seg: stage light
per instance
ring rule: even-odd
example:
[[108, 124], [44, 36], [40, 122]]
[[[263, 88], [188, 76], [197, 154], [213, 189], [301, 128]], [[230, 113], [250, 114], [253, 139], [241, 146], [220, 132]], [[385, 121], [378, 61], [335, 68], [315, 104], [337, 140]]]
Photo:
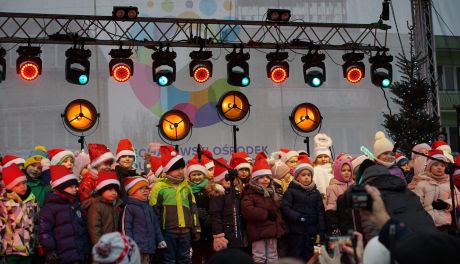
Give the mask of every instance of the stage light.
[[278, 52], [272, 52], [267, 54], [266, 57], [268, 61], [266, 68], [267, 73], [267, 77], [271, 79], [274, 83], [279, 84], [283, 83], [289, 76], [289, 66], [288, 62], [284, 61], [288, 58], [288, 53], [286, 52], [280, 52], [276, 51]]
[[113, 8], [112, 15], [114, 18], [126, 20], [130, 20], [137, 19], [139, 12], [138, 13], [138, 8], [133, 6], [114, 6]]
[[162, 115], [159, 122], [158, 126], [160, 134], [163, 138], [172, 141], [179, 141], [185, 138], [190, 133], [192, 125], [188, 116], [183, 112], [179, 110], [174, 109], [167, 112]]
[[6, 79], [6, 63], [5, 58], [4, 58], [6, 54], [6, 50], [4, 48], [0, 48], [0, 83]]
[[227, 67], [227, 83], [234, 86], [245, 87], [249, 85], [250, 83], [249, 70], [249, 66], [247, 62], [250, 58], [250, 53], [243, 53], [243, 49], [240, 49], [239, 53], [234, 50], [230, 53], [225, 56], [227, 62], [228, 60]]
[[69, 83], [80, 85], [85, 85], [89, 82], [90, 66], [89, 58], [91, 55], [91, 51], [87, 48], [86, 51], [82, 45], [79, 49], [75, 46], [68, 49], [65, 54], [67, 58], [66, 63], [65, 73], [66, 79]]
[[303, 68], [303, 72], [305, 83], [313, 87], [317, 87], [321, 86], [326, 79], [326, 72], [324, 60], [326, 55], [317, 53], [318, 52], [313, 53], [309, 52], [309, 53], [303, 56], [300, 60], [304, 63]]
[[109, 53], [112, 58], [109, 64], [109, 71], [110, 75], [115, 79], [113, 80], [120, 82], [124, 82], [128, 81], [133, 74], [134, 67], [133, 65], [133, 61], [129, 58], [132, 54], [131, 49], [123, 49], [112, 49]]
[[267, 20], [271, 21], [282, 22], [288, 22], [291, 16], [291, 11], [286, 9], [268, 9], [267, 14]]
[[190, 76], [194, 78], [195, 81], [199, 83], [203, 83], [207, 81], [212, 77], [212, 73], [213, 67], [212, 62], [208, 60], [212, 57], [212, 52], [210, 51], [204, 51], [200, 50], [198, 51], [193, 51], [190, 53], [190, 57], [192, 60], [189, 66], [190, 74]]
[[19, 75], [25, 80], [30, 81], [35, 80], [42, 72], [42, 62], [39, 56], [41, 52], [40, 47], [21, 46], [16, 50], [19, 55], [16, 61], [16, 70]]
[[76, 132], [84, 132], [89, 130], [95, 125], [97, 120], [99, 116], [96, 109], [92, 103], [86, 100], [82, 99], [76, 99], [67, 105], [64, 112], [61, 116], [64, 120], [65, 125], [70, 129]]
[[217, 109], [220, 116], [228, 121], [232, 122], [236, 122], [241, 120], [246, 117], [249, 111], [250, 105], [248, 100], [246, 96], [242, 93], [238, 91], [230, 91], [225, 94], [221, 96], [217, 105]]
[[379, 87], [386, 88], [390, 87], [392, 83], [392, 67], [391, 62], [393, 61], [393, 57], [389, 55], [377, 53], [375, 56], [369, 58], [369, 62], [371, 63], [371, 80], [373, 84]]
[[365, 76], [365, 66], [363, 62], [360, 61], [364, 58], [364, 53], [357, 53], [353, 52], [351, 53], [347, 53], [342, 56], [344, 63], [342, 66], [343, 72], [343, 77], [347, 79], [348, 81], [349, 82], [355, 84], [355, 83], [359, 83]]
[[299, 132], [304, 133], [308, 133], [313, 131], [318, 128], [322, 121], [322, 117], [320, 112], [318, 108], [314, 105], [310, 103], [303, 103], [296, 106], [293, 110], [289, 118], [292, 126], [294, 128]]
[[176, 65], [174, 60], [176, 57], [176, 52], [172, 51], [169, 51], [169, 48], [163, 51], [161, 48], [155, 52], [151, 56], [153, 60], [152, 65], [152, 70], [153, 80], [160, 86], [166, 86], [171, 85], [175, 81], [176, 77]]

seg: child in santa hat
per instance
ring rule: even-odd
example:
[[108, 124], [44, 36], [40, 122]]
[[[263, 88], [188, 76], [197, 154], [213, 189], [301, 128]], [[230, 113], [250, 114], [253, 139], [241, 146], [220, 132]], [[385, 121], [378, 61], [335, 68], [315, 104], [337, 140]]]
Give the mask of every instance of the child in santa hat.
[[36, 198], [39, 208], [43, 207], [43, 201], [44, 203], [46, 193], [51, 189], [50, 185], [45, 185], [42, 180], [43, 169], [42, 162], [43, 159], [49, 159], [48, 154], [43, 146], [36, 146], [31, 152], [25, 161], [24, 166], [27, 178], [27, 184]]
[[283, 197], [281, 206], [281, 210], [289, 230], [287, 235], [289, 247], [288, 248], [288, 256], [302, 260], [304, 262], [308, 261], [313, 255], [313, 242], [315, 237], [319, 234], [322, 241], [324, 240], [326, 230], [325, 221], [325, 213], [321, 194], [316, 188], [315, 182], [313, 180], [314, 168], [305, 160], [300, 160], [294, 172], [294, 179], [290, 184]]
[[333, 177], [332, 168], [332, 161], [333, 163], [332, 155], [330, 149], [333, 143], [331, 138], [327, 135], [323, 133], [318, 133], [314, 138], [315, 145], [313, 155], [312, 157], [314, 170], [313, 180], [316, 185], [316, 187], [321, 194], [325, 204], [326, 198], [326, 188], [328, 187], [329, 183]]
[[150, 205], [155, 207], [161, 219], [161, 227], [167, 246], [163, 253], [163, 262], [168, 263], [190, 263], [191, 234], [194, 240], [199, 240], [201, 231], [197, 212], [195, 199], [188, 181], [184, 177], [184, 172], [185, 162], [182, 156], [175, 151], [173, 147], [162, 145], [160, 149], [163, 169], [166, 174], [164, 178], [159, 179], [151, 192], [150, 199]]
[[121, 222], [122, 226], [121, 232], [125, 235], [133, 238], [137, 244], [141, 254], [141, 264], [149, 264], [152, 256], [156, 251], [157, 248], [166, 248], [166, 243], [162, 235], [157, 216], [154, 210], [148, 203], [149, 192], [150, 192], [148, 180], [141, 176], [137, 176], [133, 177], [125, 177], [125, 190], [128, 196], [126, 199], [126, 204], [123, 209], [122, 218]]
[[[127, 177], [139, 175], [136, 171], [133, 165], [135, 161], [135, 154], [133, 145], [129, 139], [125, 138], [120, 140], [117, 147], [115, 160], [117, 165], [115, 167], [115, 171], [121, 184], [124, 185], [124, 178]], [[122, 197], [126, 196], [124, 186], [121, 186], [121, 191]]]
[[239, 209], [241, 194], [237, 188], [235, 187], [232, 193], [230, 179], [226, 179], [228, 172], [228, 168], [230, 168], [223, 157], [217, 159], [218, 163], [215, 163], [215, 174], [211, 182], [206, 188], [209, 195], [209, 219], [213, 236], [213, 247], [214, 251], [219, 251], [228, 248], [243, 248], [247, 246], [246, 232], [243, 228], [241, 216]]
[[32, 256], [35, 252], [36, 246], [35, 224], [38, 216], [38, 206], [35, 197], [26, 183], [27, 179], [22, 170], [14, 163], [3, 168], [3, 180], [5, 185], [6, 191], [1, 199], [0, 206], [0, 230], [2, 247], [0, 250], [1, 255], [5, 255], [6, 263], [32, 263]]
[[374, 152], [374, 160], [377, 164], [385, 166], [389, 170], [390, 174], [400, 178], [406, 183], [406, 180], [401, 169], [397, 166], [396, 161], [395, 153], [393, 152], [394, 146], [392, 142], [386, 138], [384, 133], [382, 131], [378, 131], [375, 135]]
[[40, 211], [38, 230], [38, 236], [41, 248], [46, 259], [46, 263], [85, 263], [90, 260], [90, 248], [88, 235], [80, 204], [77, 193], [78, 178], [68, 170], [68, 168], [62, 165], [50, 165], [52, 191], [47, 193], [44, 205]]
[[95, 195], [96, 182], [98, 178], [98, 173], [103, 171], [104, 172], [111, 171], [111, 167], [115, 159], [114, 155], [110, 151], [105, 145], [101, 144], [88, 144], [88, 150], [91, 162], [90, 161], [90, 166], [84, 174], [79, 186], [78, 192], [80, 200], [82, 203], [86, 200]]
[[241, 208], [242, 216], [246, 219], [246, 223], [248, 239], [252, 244], [252, 252], [254, 263], [270, 263], [278, 260], [277, 243], [277, 239], [286, 233], [286, 228], [279, 209], [280, 205], [278, 200], [275, 196], [277, 195], [272, 180], [272, 174], [267, 161], [267, 157], [263, 151], [257, 154], [254, 164], [253, 170], [249, 184], [243, 195], [241, 202]]
[[[207, 169], [207, 177], [210, 181], [211, 180], [214, 175], [214, 170], [215, 166], [213, 160], [213, 155], [209, 150], [205, 149], [202, 150], [201, 161], [202, 165]], [[198, 159], [198, 154], [197, 154], [192, 158], [194, 159]]]
[[230, 166], [238, 172], [238, 176], [236, 177], [234, 182], [237, 189], [241, 192], [243, 191], [245, 186], [249, 183], [252, 167], [248, 161], [248, 154], [244, 152], [239, 152], [235, 153], [232, 153], [232, 157], [230, 161]]
[[114, 232], [119, 230], [119, 223], [121, 207], [123, 203], [121, 199], [119, 199], [120, 191], [120, 185], [116, 173], [112, 171], [99, 171], [95, 189], [98, 195], [95, 198], [86, 200], [82, 205], [82, 208], [88, 210], [88, 229], [89, 235], [92, 245], [96, 244], [96, 243], [103, 234]]

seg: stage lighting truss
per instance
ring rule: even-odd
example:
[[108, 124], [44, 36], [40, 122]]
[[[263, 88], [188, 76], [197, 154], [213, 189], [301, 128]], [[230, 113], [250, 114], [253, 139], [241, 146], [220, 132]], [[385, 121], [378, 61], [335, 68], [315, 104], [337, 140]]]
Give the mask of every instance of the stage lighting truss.
[[89, 59], [91, 55], [91, 51], [88, 49], [84, 49], [84, 46], [82, 44], [78, 49], [76, 44], [75, 46], [68, 49], [65, 54], [67, 58], [66, 61], [65, 72], [66, 80], [70, 83], [80, 85], [85, 85], [88, 83], [90, 74], [90, 64]]
[[302, 57], [301, 60], [304, 64], [303, 65], [303, 72], [305, 83], [312, 87], [318, 87], [322, 85], [326, 80], [326, 70], [324, 61], [325, 59], [325, 54], [321, 54], [317, 52], [310, 52]]
[[40, 47], [21, 46], [16, 50], [19, 55], [16, 61], [16, 68], [17, 74], [19, 74], [24, 80], [29, 81], [35, 80], [42, 72], [42, 61], [39, 55], [42, 51], [41, 51]]
[[134, 67], [133, 62], [129, 57], [133, 54], [131, 49], [125, 49], [119, 48], [121, 49], [113, 49], [108, 53], [112, 58], [109, 63], [109, 72], [116, 82], [125, 82], [129, 80], [131, 76], [133, 76], [134, 71]]
[[208, 81], [212, 77], [213, 67], [212, 63], [210, 60], [212, 57], [212, 51], [204, 51], [201, 49], [198, 51], [193, 51], [190, 53], [190, 57], [192, 60], [189, 66], [190, 75], [196, 82], [200, 83], [204, 83]]
[[352, 53], [347, 53], [342, 56], [344, 63], [342, 66], [343, 72], [343, 77], [353, 84], [359, 83], [365, 76], [365, 66], [363, 62], [362, 61], [364, 57], [363, 53], [350, 52]]
[[172, 84], [176, 79], [176, 65], [174, 59], [177, 57], [176, 52], [169, 50], [169, 47], [164, 50], [160, 47], [161, 48], [154, 52], [151, 57], [153, 61], [152, 64], [152, 72], [153, 80], [160, 86], [168, 86]]
[[4, 58], [6, 54], [6, 50], [4, 48], [0, 48], [0, 83], [6, 79], [6, 62], [5, 58]]
[[267, 77], [271, 79], [274, 83], [279, 84], [283, 83], [289, 76], [289, 65], [287, 61], [285, 61], [288, 57], [288, 52], [281, 52], [277, 51], [275, 52], [271, 52], [266, 55], [268, 62], [266, 67]]
[[392, 72], [393, 74], [391, 62], [393, 61], [393, 56], [387, 55], [384, 53], [377, 53], [376, 55], [369, 58], [369, 62], [371, 63], [371, 80], [373, 84], [379, 87], [386, 88], [390, 87], [392, 83]]
[[226, 55], [227, 67], [227, 83], [234, 86], [245, 87], [250, 84], [249, 69], [249, 65], [247, 62], [250, 58], [250, 53], [244, 53], [242, 47], [238, 53], [235, 48], [231, 53]]

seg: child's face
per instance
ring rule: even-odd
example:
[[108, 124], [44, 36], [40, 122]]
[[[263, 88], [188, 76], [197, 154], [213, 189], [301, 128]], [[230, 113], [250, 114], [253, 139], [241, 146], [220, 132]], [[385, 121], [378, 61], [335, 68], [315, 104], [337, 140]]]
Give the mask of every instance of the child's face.
[[443, 163], [435, 161], [431, 167], [430, 170], [431, 173], [436, 176], [441, 176], [445, 174], [445, 171], [446, 165]]
[[290, 158], [290, 159], [286, 161], [286, 165], [290, 168], [291, 168], [291, 169], [296, 167], [298, 162], [298, 157], [294, 157]]
[[202, 172], [196, 171], [194, 171], [190, 173], [189, 178], [190, 176], [190, 181], [196, 184], [198, 184], [202, 182], [204, 180], [205, 176]]
[[121, 167], [129, 169], [133, 167], [132, 166], [134, 161], [134, 156], [128, 155], [124, 155], [120, 157], [118, 162]]
[[213, 167], [209, 169], [208, 170], [208, 178], [211, 179], [214, 177], [214, 167]]
[[242, 179], [240, 180], [247, 179], [248, 179], [250, 175], [250, 170], [247, 168], [242, 168], [238, 170], [238, 178]]
[[22, 181], [24, 182], [21, 182], [15, 185], [12, 189], [12, 191], [18, 194], [19, 195], [24, 195], [26, 193], [27, 189], [26, 181]]
[[64, 193], [65, 192], [73, 196], [76, 196], [77, 192], [77, 187], [76, 185], [72, 185], [67, 187], [64, 189]]
[[182, 179], [184, 176], [184, 168], [180, 168], [172, 171], [169, 171], [167, 174], [172, 177], [178, 179]]
[[150, 190], [148, 186], [144, 186], [136, 190], [131, 196], [132, 197], [138, 200], [143, 201], [147, 201], [149, 196]]
[[111, 202], [115, 201], [118, 197], [118, 193], [115, 188], [111, 188], [111, 189], [106, 190], [102, 193], [102, 197], [106, 200], [110, 202]]
[[311, 174], [310, 170], [304, 169], [298, 175], [296, 179], [299, 183], [305, 186], [307, 186], [311, 184], [312, 180], [312, 172]]
[[61, 165], [65, 166], [67, 169], [72, 170], [74, 166], [74, 158], [70, 156], [66, 157], [62, 162]]
[[265, 175], [263, 176], [262, 176], [257, 179], [257, 183], [260, 185], [264, 188], [268, 188], [269, 185], [271, 180], [269, 177], [270, 176]]
[[39, 177], [42, 172], [42, 166], [40, 162], [39, 162], [29, 165], [26, 169], [26, 171], [30, 178], [35, 179], [39, 178]]
[[345, 181], [349, 181], [351, 179], [352, 175], [351, 168], [348, 164], [344, 164], [341, 169], [342, 177]]
[[389, 151], [385, 152], [379, 155], [377, 158], [382, 161], [392, 163], [390, 162], [394, 162], [396, 158], [395, 157], [394, 153], [392, 151]]
[[330, 163], [330, 159], [329, 156], [325, 155], [326, 154], [321, 154], [316, 157], [316, 161], [315, 163], [319, 165], [323, 165], [329, 163]]
[[109, 161], [105, 161], [97, 166], [96, 165], [96, 169], [99, 173], [99, 171], [104, 171], [106, 172], [111, 170], [111, 167], [113, 163], [113, 160], [107, 160]]

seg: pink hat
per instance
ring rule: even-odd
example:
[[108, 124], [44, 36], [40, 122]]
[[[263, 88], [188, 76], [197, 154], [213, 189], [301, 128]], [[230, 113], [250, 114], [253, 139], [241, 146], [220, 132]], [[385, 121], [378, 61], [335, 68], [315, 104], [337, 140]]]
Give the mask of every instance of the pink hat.
[[[449, 162], [448, 158], [445, 156], [443, 151], [441, 150], [433, 149], [435, 150], [431, 150], [428, 152], [428, 156], [430, 156], [430, 157], [445, 161], [445, 162]], [[436, 161], [437, 160], [427, 159], [425, 169], [426, 172], [429, 172], [431, 168], [431, 167]]]
[[205, 166], [204, 166], [200, 163], [199, 163], [197, 159], [193, 159], [188, 162], [185, 172], [185, 177], [187, 177], [188, 178], [190, 174], [194, 171], [198, 171], [202, 173], [203, 173], [204, 177], [208, 175], [208, 172]]
[[271, 171], [268, 163], [266, 154], [263, 152], [259, 152], [256, 157], [254, 164], [253, 169], [251, 176], [252, 179], [254, 179], [258, 178], [262, 176], [269, 175], [271, 178], [272, 174], [272, 171]]
[[27, 181], [27, 179], [23, 171], [14, 163], [12, 163], [12, 164], [6, 167], [4, 167], [2, 172], [3, 174], [3, 181], [7, 190], [11, 190], [14, 186], [22, 182]]
[[280, 160], [272, 160], [269, 162], [271, 166], [272, 176], [277, 179], [281, 179], [287, 174], [290, 172], [290, 168], [285, 163]]
[[119, 160], [121, 156], [135, 156], [133, 145], [129, 139], [125, 138], [126, 139], [121, 139], [118, 143], [117, 149], [116, 152], [116, 158], [117, 162]]
[[353, 173], [353, 166], [351, 160], [345, 159], [341, 159], [343, 160], [336, 160], [333, 165], [333, 168], [334, 178], [339, 181], [342, 182], [346, 183], [352, 181], [352, 177], [347, 181], [343, 178], [342, 171], [342, 167], [345, 165], [349, 165], [350, 167], [351, 172]]
[[306, 169], [310, 171], [313, 177], [314, 171], [314, 170], [308, 157], [301, 155], [298, 161], [298, 165], [296, 167], [294, 171], [294, 178], [296, 178], [300, 173], [302, 171]]
[[75, 159], [75, 156], [73, 152], [69, 150], [67, 150], [56, 148], [58, 149], [52, 149], [48, 150], [48, 154], [50, 157], [50, 164], [53, 165], [57, 165], [63, 161], [63, 159], [70, 156], [71, 157]]
[[221, 157], [216, 160], [221, 163], [227, 167], [222, 167], [219, 163], [214, 164], [216, 165], [214, 171], [214, 177], [211, 179], [215, 182], [219, 182], [224, 179], [228, 173], [228, 168], [226, 168], [229, 167], [226, 161], [223, 157]]

